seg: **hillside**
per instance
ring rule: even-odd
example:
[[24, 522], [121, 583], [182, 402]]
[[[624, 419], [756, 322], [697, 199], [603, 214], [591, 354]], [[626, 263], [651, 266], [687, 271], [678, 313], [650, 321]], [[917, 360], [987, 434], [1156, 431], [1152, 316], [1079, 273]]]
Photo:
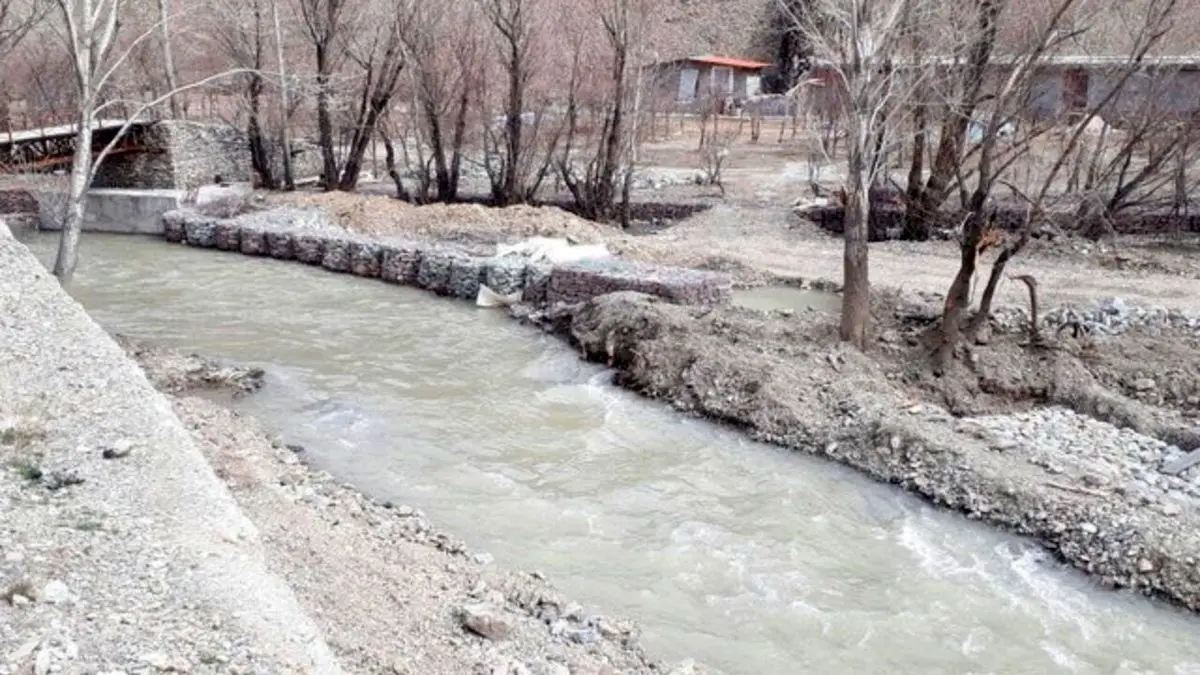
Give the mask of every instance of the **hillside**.
[[651, 45], [660, 61], [700, 54], [714, 54], [745, 57], [773, 61], [776, 53], [776, 39], [772, 34], [769, 17], [775, 0], [669, 0], [661, 5], [661, 13], [656, 13], [658, 39]]

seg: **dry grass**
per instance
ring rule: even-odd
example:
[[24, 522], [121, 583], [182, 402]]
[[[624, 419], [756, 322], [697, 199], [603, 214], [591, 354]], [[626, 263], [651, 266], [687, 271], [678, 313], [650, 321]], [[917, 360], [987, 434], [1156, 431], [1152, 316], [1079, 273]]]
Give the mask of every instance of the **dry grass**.
[[515, 206], [504, 208], [491, 208], [476, 204], [438, 204], [415, 206], [386, 196], [361, 194], [304, 192], [271, 195], [269, 199], [278, 204], [317, 207], [323, 209], [349, 230], [374, 235], [394, 235], [451, 241], [462, 240], [492, 243], [536, 236], [569, 238], [580, 243], [599, 243], [610, 239], [614, 232], [612, 227], [588, 221], [556, 207]]

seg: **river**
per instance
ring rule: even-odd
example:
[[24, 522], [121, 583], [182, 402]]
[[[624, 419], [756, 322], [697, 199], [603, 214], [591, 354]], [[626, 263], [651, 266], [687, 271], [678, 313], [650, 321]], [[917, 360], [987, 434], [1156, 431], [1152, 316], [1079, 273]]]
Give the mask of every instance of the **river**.
[[[1049, 561], [1033, 544], [931, 507], [829, 462], [750, 442], [731, 431], [677, 414], [608, 385], [604, 370], [584, 363], [559, 341], [513, 323], [502, 314], [411, 290], [292, 263], [193, 249], [148, 238], [85, 234], [72, 293], [106, 328], [140, 338], [267, 369], [268, 385], [236, 405], [307, 449], [312, 462], [373, 496], [423, 508], [433, 520], [509, 567], [543, 571], [562, 591], [598, 610], [629, 616], [645, 627], [644, 643], [660, 659], [694, 658], [731, 674], [816, 673], [1200, 673], [1200, 624], [1192, 617], [1131, 594], [1102, 591], [1081, 575]], [[52, 261], [55, 236], [35, 233], [25, 239], [44, 262]]]

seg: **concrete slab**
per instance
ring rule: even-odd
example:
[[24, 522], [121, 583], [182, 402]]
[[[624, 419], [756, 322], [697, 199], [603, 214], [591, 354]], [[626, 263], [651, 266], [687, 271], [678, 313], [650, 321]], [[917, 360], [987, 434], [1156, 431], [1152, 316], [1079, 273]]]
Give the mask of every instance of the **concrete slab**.
[[196, 191], [195, 202], [197, 206], [228, 200], [246, 199], [255, 192], [251, 183], [234, 183], [226, 185], [207, 185], [199, 187]]
[[[88, 232], [135, 234], [163, 234], [162, 214], [179, 207], [183, 202], [185, 194], [182, 190], [152, 189], [126, 189], [107, 188], [89, 190], [87, 210], [82, 230]], [[41, 230], [61, 230], [62, 210], [65, 206], [65, 195], [59, 194], [43, 193], [39, 195]]]

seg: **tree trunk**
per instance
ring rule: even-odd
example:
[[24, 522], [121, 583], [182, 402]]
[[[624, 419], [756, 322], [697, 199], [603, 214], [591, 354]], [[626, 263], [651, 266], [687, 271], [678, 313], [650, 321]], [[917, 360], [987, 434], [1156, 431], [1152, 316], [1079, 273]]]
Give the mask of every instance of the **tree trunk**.
[[163, 43], [163, 58], [168, 90], [171, 94], [168, 100], [170, 114], [173, 119], [179, 119], [181, 115], [179, 103], [174, 93], [179, 89], [178, 79], [174, 61], [171, 34], [170, 30], [171, 0], [158, 0], [158, 5], [160, 16], [160, 21]]
[[395, 148], [388, 135], [380, 127], [379, 134], [384, 144], [385, 152], [385, 163], [387, 171], [393, 182], [396, 190], [396, 195], [398, 199], [408, 202], [412, 201], [411, 196], [405, 187], [401, 176], [397, 168]]
[[918, 102], [913, 112], [914, 117], [913, 152], [908, 173], [905, 200], [905, 217], [902, 235], [902, 239], [911, 240], [923, 240], [929, 237], [928, 215], [922, 210], [922, 190], [924, 178], [924, 164], [928, 129], [927, 108], [922, 102]]
[[329, 55], [326, 46], [318, 45], [316, 49], [317, 73], [317, 105], [318, 131], [323, 163], [322, 179], [326, 190], [334, 190], [338, 184], [338, 170], [331, 112], [330, 73]]
[[506, 122], [506, 153], [501, 184], [501, 193], [496, 196], [500, 205], [505, 206], [520, 202], [519, 168], [522, 153], [524, 85], [523, 81], [525, 64], [519, 47], [514, 38], [511, 42], [508, 67], [509, 85]]
[[868, 239], [871, 206], [869, 196], [870, 181], [868, 177], [864, 154], [864, 144], [873, 142], [869, 130], [869, 123], [865, 120], [855, 120], [858, 128], [850, 149], [850, 189], [845, 210], [843, 292], [839, 337], [862, 351], [867, 347], [867, 335], [870, 318], [870, 292], [868, 262]]
[[982, 230], [983, 214], [981, 208], [976, 208], [970, 212], [960, 247], [960, 266], [953, 281], [946, 299], [942, 317], [937, 331], [938, 345], [935, 351], [934, 362], [935, 373], [944, 373], [954, 356], [955, 350], [962, 338], [963, 319], [970, 304], [970, 286], [976, 271], [978, 255], [977, 248]]
[[391, 97], [381, 97], [371, 101], [363, 121], [355, 131], [338, 186], [339, 191], [353, 191], [356, 187], [361, 171], [362, 163], [378, 123], [382, 111], [387, 108]]
[[281, 23], [279, 16], [277, 2], [272, 1], [272, 20], [273, 20], [280, 80], [280, 138], [284, 188], [289, 191], [295, 189], [295, 182], [292, 164], [289, 124], [286, 65], [283, 53], [283, 41]]
[[261, 75], [256, 72], [249, 75], [250, 79], [249, 90], [249, 112], [247, 124], [247, 132], [253, 169], [259, 177], [261, 186], [268, 189], [275, 189], [279, 186], [274, 174], [270, 156], [261, 126], [261, 103], [263, 84]]
[[58, 249], [53, 273], [64, 287], [70, 283], [78, 263], [78, 246], [84, 218], [87, 195], [91, 180], [92, 160], [92, 108], [89, 102], [91, 97], [84, 94], [80, 109], [76, 143], [71, 172], [67, 208], [61, 230]]

